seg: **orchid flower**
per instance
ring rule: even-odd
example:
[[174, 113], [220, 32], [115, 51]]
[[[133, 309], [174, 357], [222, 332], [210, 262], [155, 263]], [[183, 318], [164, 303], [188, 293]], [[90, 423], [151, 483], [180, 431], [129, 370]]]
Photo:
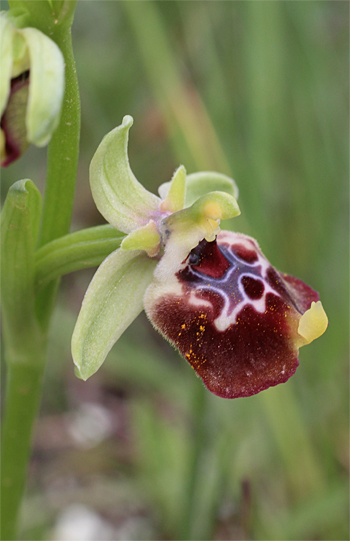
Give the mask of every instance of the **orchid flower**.
[[31, 142], [39, 147], [45, 146], [50, 141], [51, 137], [59, 122], [60, 114], [64, 91], [64, 58], [58, 46], [42, 32], [35, 28], [16, 28], [11, 19], [6, 12], [1, 12], [0, 17], [0, 41], [1, 47], [0, 68], [1, 72], [0, 95], [0, 116], [1, 120], [0, 143], [1, 166], [7, 166], [20, 157], [27, 149]]
[[298, 350], [326, 331], [328, 320], [317, 293], [301, 281], [276, 271], [264, 256], [255, 240], [243, 234], [220, 230], [220, 221], [237, 216], [240, 212], [237, 202], [238, 190], [233, 180], [221, 174], [209, 172], [187, 175], [183, 165], [176, 170], [171, 181], [159, 187], [160, 198], [146, 190], [135, 178], [130, 168], [127, 152], [128, 135], [134, 119], [126, 115], [122, 124], [105, 136], [91, 161], [90, 180], [93, 197], [98, 209], [110, 224], [127, 235], [119, 248], [108, 256], [98, 269], [87, 290], [72, 338], [72, 353], [79, 377], [86, 379], [100, 367], [114, 343], [143, 309], [156, 329], [175, 346], [201, 378], [208, 389], [219, 397], [230, 398], [249, 396], [285, 381], [293, 375], [298, 365]]

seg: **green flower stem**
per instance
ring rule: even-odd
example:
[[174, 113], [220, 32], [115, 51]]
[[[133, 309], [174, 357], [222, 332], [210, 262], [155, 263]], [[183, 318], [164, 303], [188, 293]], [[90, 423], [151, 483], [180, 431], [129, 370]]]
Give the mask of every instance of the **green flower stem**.
[[[29, 455], [32, 430], [40, 401], [48, 327], [59, 281], [55, 280], [37, 295], [35, 304], [36, 314], [40, 324], [40, 341], [35, 333], [26, 337], [26, 351], [19, 357], [11, 347], [6, 349], [6, 358], [8, 373], [2, 434], [2, 510], [1, 514], [2, 528], [1, 539], [9, 541], [16, 538], [17, 519], [24, 488]], [[69, 232], [76, 181], [80, 131], [80, 100], [69, 24], [64, 24], [49, 36], [59, 45], [64, 56], [66, 64], [65, 76], [66, 80], [65, 93], [60, 123], [51, 140], [48, 151], [47, 174], [43, 214], [39, 239], [39, 247]], [[22, 329], [11, 324], [6, 330], [7, 336], [17, 336], [17, 343], [21, 343]], [[41, 8], [47, 4], [41, 2], [36, 4]], [[13, 245], [13, 253], [17, 252], [16, 245]], [[37, 12], [45, 14], [43, 9]], [[37, 26], [34, 19], [32, 26]], [[4, 318], [6, 314], [4, 305]]]
[[[70, 27], [63, 27], [61, 33], [54, 34], [52, 37], [60, 48], [64, 56], [66, 64], [65, 77], [65, 93], [62, 108], [60, 123], [51, 140], [48, 149], [47, 172], [46, 178], [44, 202], [41, 226], [38, 245], [42, 246], [55, 239], [67, 234], [69, 230], [73, 206], [78, 164], [80, 132], [80, 97], [71, 37]], [[50, 318], [54, 307], [59, 281], [55, 280], [47, 285], [37, 296], [36, 307], [36, 313], [42, 327], [46, 332], [49, 326]]]
[[99, 265], [110, 253], [120, 247], [121, 242], [126, 236], [110, 225], [102, 225], [72, 233], [51, 242], [40, 248], [36, 254], [36, 269], [35, 284], [36, 290], [40, 290], [52, 280], [70, 272]]
[[8, 366], [7, 377], [6, 400], [1, 435], [1, 470], [2, 474], [1, 497], [1, 539], [8, 541], [17, 539], [16, 533], [21, 500], [25, 486], [27, 470], [27, 464], [30, 456], [30, 452], [33, 421], [36, 417], [40, 402], [45, 352], [43, 347], [38, 344], [35, 358], [27, 358], [27, 364], [19, 364], [8, 356], [7, 360]]
[[68, 233], [70, 227], [78, 166], [80, 130], [80, 98], [74, 57], [73, 53], [70, 29], [54, 37], [64, 56], [66, 64], [65, 75], [65, 92], [61, 115], [60, 123], [51, 140], [48, 149], [47, 169], [44, 202], [39, 242], [40, 246]]

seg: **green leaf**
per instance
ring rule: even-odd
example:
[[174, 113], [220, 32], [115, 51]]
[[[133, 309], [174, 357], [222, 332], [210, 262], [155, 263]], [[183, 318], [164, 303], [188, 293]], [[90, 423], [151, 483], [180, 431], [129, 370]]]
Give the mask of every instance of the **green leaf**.
[[133, 174], [130, 167], [127, 152], [128, 136], [129, 130], [133, 123], [132, 117], [125, 115], [122, 125], [113, 130], [103, 138], [91, 162], [90, 169], [90, 181], [93, 198], [98, 209], [107, 221], [119, 230], [128, 233], [147, 224], [153, 212], [157, 212], [160, 199], [145, 189], [137, 180]]
[[41, 195], [31, 180], [22, 180], [15, 183], [9, 190], [1, 216], [1, 287], [5, 345], [8, 351], [8, 358], [20, 360], [27, 357], [29, 344], [33, 344], [33, 336], [37, 335], [39, 340], [41, 335], [34, 311], [34, 250], [41, 210]]
[[64, 58], [59, 48], [53, 41], [40, 31], [34, 28], [26, 28], [18, 31], [24, 38], [28, 48], [30, 60], [30, 76], [29, 95], [26, 119], [27, 133], [27, 137], [28, 141], [38, 146], [45, 146], [49, 141], [60, 120], [60, 114], [64, 92]]
[[157, 262], [149, 258], [140, 251], [126, 252], [119, 249], [112, 253], [102, 264], [97, 271], [86, 293], [72, 338], [72, 353], [79, 377], [85, 380], [95, 373], [102, 364], [111, 348], [125, 330], [143, 309], [143, 298], [146, 290], [153, 278], [153, 272]]

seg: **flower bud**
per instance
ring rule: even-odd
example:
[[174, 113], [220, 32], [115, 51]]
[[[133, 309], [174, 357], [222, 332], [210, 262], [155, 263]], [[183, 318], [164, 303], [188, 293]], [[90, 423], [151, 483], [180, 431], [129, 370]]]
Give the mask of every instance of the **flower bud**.
[[41, 147], [47, 145], [58, 124], [64, 92], [64, 58], [58, 46], [44, 34], [35, 28], [29, 28], [19, 29], [14, 26], [5, 13], [0, 13], [0, 43], [2, 52], [0, 62], [0, 66], [2, 77], [0, 87], [0, 104], [1, 128], [0, 149], [2, 166], [8, 166], [22, 155], [31, 143]]

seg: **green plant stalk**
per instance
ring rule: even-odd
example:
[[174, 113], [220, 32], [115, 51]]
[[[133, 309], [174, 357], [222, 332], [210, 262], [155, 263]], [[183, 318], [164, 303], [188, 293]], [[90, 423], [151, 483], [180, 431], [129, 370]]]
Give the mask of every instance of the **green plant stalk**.
[[[76, 182], [79, 151], [80, 129], [80, 97], [71, 37], [70, 29], [65, 32], [54, 37], [64, 56], [66, 64], [65, 77], [66, 85], [60, 123], [52, 138], [48, 148], [47, 173], [46, 177], [43, 212], [38, 245], [39, 247], [68, 233], [70, 227]], [[55, 279], [37, 295], [36, 308], [36, 313], [43, 330], [47, 332], [56, 297], [59, 281]]]
[[[36, 298], [36, 310], [41, 329], [41, 339], [38, 344], [37, 336], [33, 334], [25, 359], [18, 362], [8, 350], [6, 357], [8, 368], [2, 436], [2, 475], [3, 481], [2, 514], [2, 532], [1, 539], [9, 541], [16, 538], [17, 519], [24, 488], [27, 468], [30, 452], [32, 430], [39, 406], [43, 376], [48, 327], [59, 281], [57, 280], [48, 285]], [[39, 241], [40, 246], [60, 236], [65, 235], [69, 231], [76, 180], [80, 131], [80, 100], [71, 39], [70, 29], [67, 25], [52, 37], [60, 47], [66, 61], [66, 85], [60, 123], [51, 140], [48, 151], [47, 174], [43, 216]], [[21, 337], [21, 328], [8, 329], [8, 335]]]
[[51, 140], [48, 148], [47, 169], [45, 187], [44, 202], [39, 241], [38, 245], [41, 246], [68, 233], [70, 227], [74, 197], [78, 164], [80, 129], [80, 98], [70, 31], [56, 37], [55, 41], [63, 53], [66, 65], [65, 74], [65, 92], [61, 115], [60, 123]]
[[33, 421], [36, 417], [40, 402], [45, 354], [45, 347], [38, 344], [35, 358], [27, 358], [27, 364], [20, 364], [7, 357], [8, 366], [6, 386], [6, 403], [2, 427], [1, 440], [2, 447], [1, 460], [2, 479], [1, 494], [1, 539], [8, 541], [17, 538], [16, 534], [19, 512], [27, 474], [27, 466], [30, 454]]

